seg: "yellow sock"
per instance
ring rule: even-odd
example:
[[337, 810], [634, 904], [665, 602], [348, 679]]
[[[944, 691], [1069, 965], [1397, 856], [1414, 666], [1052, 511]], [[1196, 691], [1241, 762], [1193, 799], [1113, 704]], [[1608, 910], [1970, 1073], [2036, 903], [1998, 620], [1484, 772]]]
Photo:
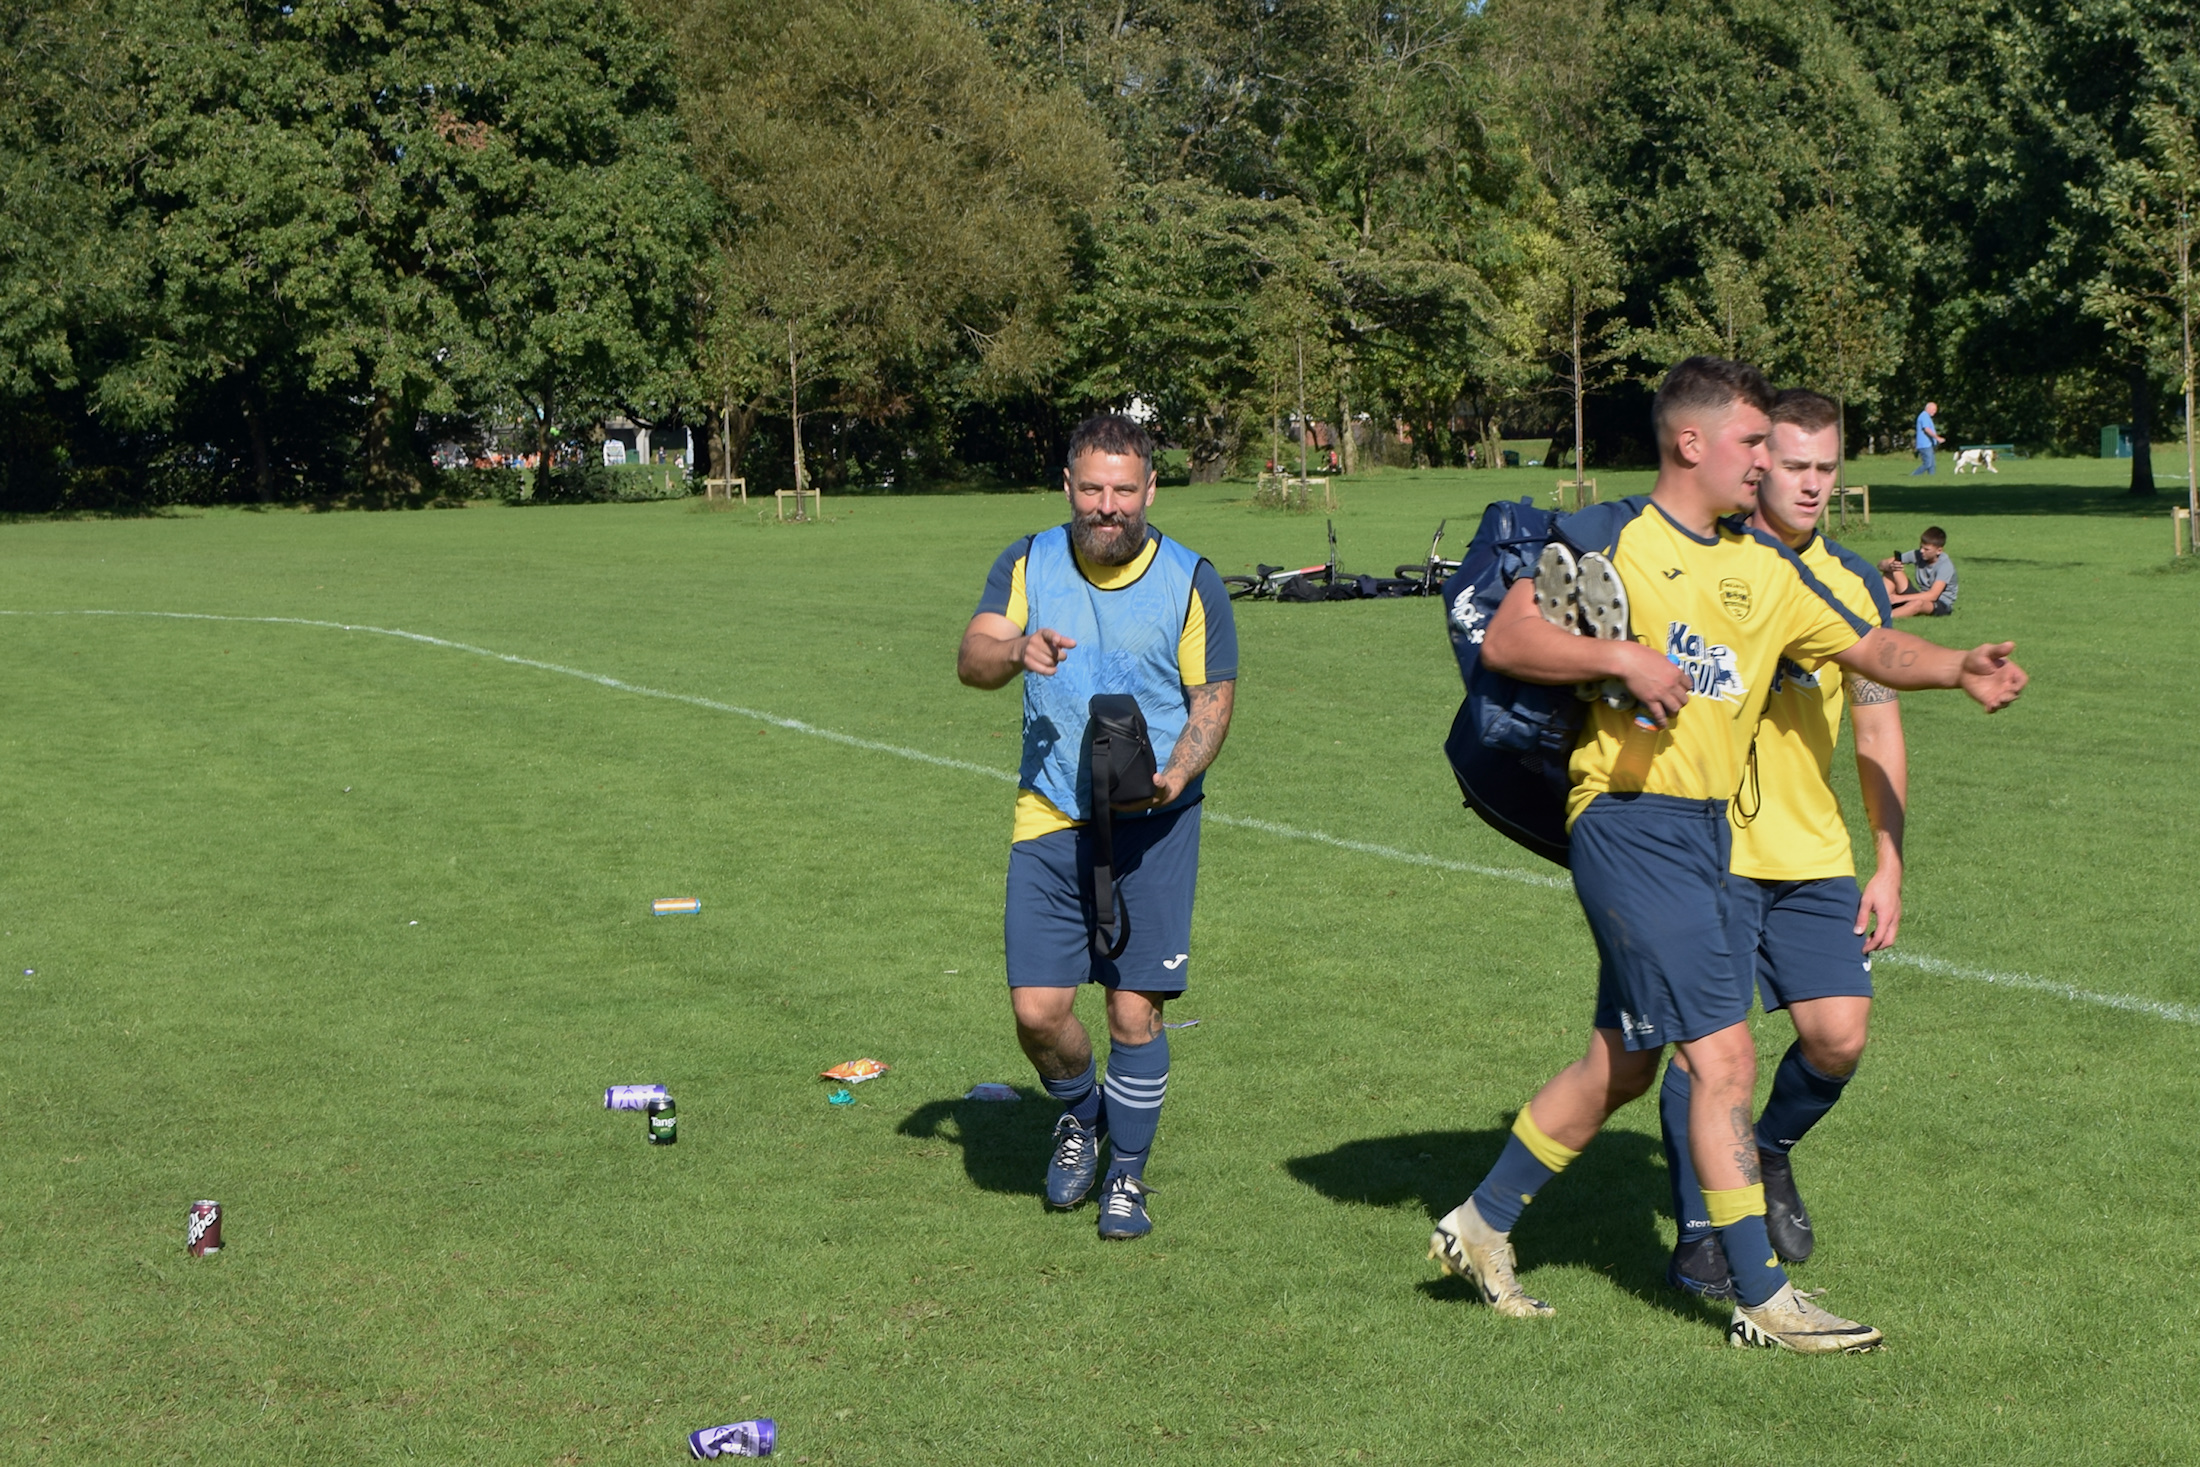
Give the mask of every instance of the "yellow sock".
[[[1581, 1154], [1577, 1150], [1570, 1149], [1551, 1139], [1535, 1123], [1528, 1107], [1523, 1107], [1517, 1117], [1511, 1131], [1529, 1150], [1539, 1162], [1554, 1174], [1561, 1171]], [[1759, 1192], [1759, 1211], [1762, 1211], [1762, 1188]]]
[[1763, 1216], [1766, 1212], [1764, 1189], [1761, 1183], [1725, 1190], [1705, 1190], [1703, 1194], [1712, 1226], [1716, 1229], [1723, 1229], [1748, 1216]]

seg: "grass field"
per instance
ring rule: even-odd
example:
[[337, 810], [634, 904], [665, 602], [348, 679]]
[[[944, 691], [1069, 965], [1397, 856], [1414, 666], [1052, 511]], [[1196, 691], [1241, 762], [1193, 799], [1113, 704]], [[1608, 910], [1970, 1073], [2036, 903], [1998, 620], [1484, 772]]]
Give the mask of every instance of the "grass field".
[[[1961, 615], [1916, 626], [1946, 641], [2012, 635], [2035, 681], [2020, 706], [1989, 720], [1952, 694], [1907, 698], [1915, 790], [1902, 962], [1886, 962], [1874, 1046], [1847, 1101], [1796, 1154], [1822, 1244], [1798, 1279], [1889, 1334], [1884, 1354], [1826, 1361], [1726, 1350], [1720, 1317], [1661, 1288], [1671, 1226], [1652, 1108], [1633, 1106], [1530, 1210], [1517, 1235], [1528, 1285], [1560, 1313], [1531, 1324], [1492, 1317], [1422, 1260], [1429, 1225], [1480, 1177], [1518, 1104], [1583, 1043], [1594, 955], [1570, 893], [1460, 810], [1439, 747], [1459, 692], [1433, 604], [1243, 605], [1240, 713], [1211, 785], [1194, 975], [1155, 1161], [1154, 1237], [1102, 1246], [1090, 1210], [1048, 1215], [1038, 1197], [1052, 1106], [959, 1101], [985, 1079], [1036, 1090], [1006, 1023], [999, 926], [1018, 700], [956, 685], [952, 650], [993, 555], [1061, 512], [1042, 495], [841, 500], [824, 523], [784, 527], [687, 503], [372, 515], [237, 512], [1, 526], [0, 1073], [8, 1114], [0, 1161], [0, 1461], [624, 1463], [676, 1460], [691, 1428], [770, 1414], [786, 1460], [818, 1463], [1457, 1462], [2142, 1463], [2200, 1458], [2194, 1271], [2196, 960], [2192, 637], [2200, 577], [2169, 572], [2166, 504], [2132, 510], [2116, 463], [2026, 461], [1989, 480], [1904, 481], [1888, 459], [1861, 551], [1886, 554], [1940, 522], [1964, 577]], [[1418, 559], [1441, 516], [1462, 548], [1481, 502], [1551, 482], [1530, 471], [1347, 480], [1336, 525], [1348, 570]], [[1222, 566], [1319, 559], [1322, 521], [1256, 512], [1231, 483], [1167, 491], [1153, 518]], [[600, 1110], [603, 1085], [657, 1079], [680, 1099], [680, 1144], [646, 1147], [640, 1117]], [[226, 1204], [227, 1252], [187, 1262], [183, 1215], [199, 1196]], [[817, 1070], [865, 1054], [895, 1068], [834, 1109]], [[651, 919], [652, 897], [700, 896], [701, 917]]]

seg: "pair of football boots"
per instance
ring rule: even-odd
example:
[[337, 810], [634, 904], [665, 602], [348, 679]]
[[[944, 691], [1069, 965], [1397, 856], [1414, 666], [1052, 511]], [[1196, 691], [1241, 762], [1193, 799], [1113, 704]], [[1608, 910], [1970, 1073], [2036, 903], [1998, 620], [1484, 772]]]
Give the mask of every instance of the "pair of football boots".
[[[1627, 640], [1631, 635], [1628, 597], [1617, 570], [1603, 554], [1591, 551], [1577, 557], [1567, 545], [1553, 540], [1542, 551], [1533, 583], [1537, 610], [1544, 620], [1571, 633], [1606, 640]], [[1636, 703], [1622, 681], [1610, 679], [1576, 685], [1576, 696], [1586, 702], [1600, 699], [1613, 709], [1627, 709]]]

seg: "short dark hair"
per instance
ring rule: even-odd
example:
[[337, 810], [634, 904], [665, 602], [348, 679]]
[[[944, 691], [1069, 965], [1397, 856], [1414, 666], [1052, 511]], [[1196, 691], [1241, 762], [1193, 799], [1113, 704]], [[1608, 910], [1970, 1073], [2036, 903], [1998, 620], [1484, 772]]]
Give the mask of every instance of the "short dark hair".
[[1947, 540], [1946, 532], [1940, 526], [1929, 526], [1920, 534], [1920, 544], [1930, 544], [1937, 547], [1944, 547]]
[[1773, 399], [1768, 412], [1773, 424], [1789, 423], [1809, 435], [1835, 426], [1839, 418], [1839, 408], [1832, 399], [1810, 389], [1790, 388], [1778, 393]]
[[1774, 395], [1760, 370], [1747, 364], [1710, 356], [1693, 356], [1675, 365], [1668, 373], [1653, 400], [1653, 426], [1661, 443], [1665, 441], [1672, 420], [1687, 411], [1723, 408], [1739, 400], [1761, 411], [1769, 411]]
[[1140, 424], [1126, 415], [1118, 413], [1099, 413], [1088, 417], [1076, 426], [1070, 438], [1064, 464], [1072, 469], [1080, 456], [1091, 451], [1111, 455], [1134, 455], [1142, 459], [1148, 474], [1152, 472], [1155, 447], [1152, 437]]

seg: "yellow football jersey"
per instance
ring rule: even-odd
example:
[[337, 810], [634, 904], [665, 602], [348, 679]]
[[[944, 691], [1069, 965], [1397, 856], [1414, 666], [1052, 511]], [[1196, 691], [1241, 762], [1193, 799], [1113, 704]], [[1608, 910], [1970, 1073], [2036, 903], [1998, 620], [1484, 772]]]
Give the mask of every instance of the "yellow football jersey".
[[1872, 626], [1842, 602], [1778, 539], [1726, 522], [1709, 538], [1684, 530], [1646, 497], [1631, 497], [1581, 511], [1564, 521], [1564, 536], [1580, 551], [1601, 551], [1611, 560], [1628, 594], [1633, 639], [1662, 653], [1689, 677], [1692, 697], [1664, 730], [1639, 727], [1634, 712], [1594, 703], [1570, 762], [1568, 825], [1600, 793], [1642, 791], [1689, 799], [1730, 799], [1735, 791], [1781, 655], [1816, 665], [1859, 642]]
[[[1846, 700], [1844, 669], [1827, 662], [1781, 657], [1754, 740], [1754, 772], [1746, 772], [1733, 809], [1735, 830], [1730, 868], [1735, 874], [1770, 881], [1796, 881], [1855, 874], [1852, 844], [1829, 778]], [[1852, 613], [1882, 626], [1892, 622], [1884, 581], [1870, 564], [1836, 543], [1815, 534], [1795, 555]]]

